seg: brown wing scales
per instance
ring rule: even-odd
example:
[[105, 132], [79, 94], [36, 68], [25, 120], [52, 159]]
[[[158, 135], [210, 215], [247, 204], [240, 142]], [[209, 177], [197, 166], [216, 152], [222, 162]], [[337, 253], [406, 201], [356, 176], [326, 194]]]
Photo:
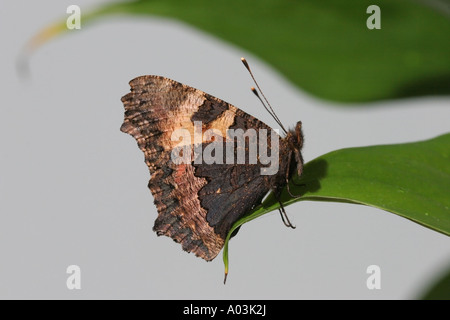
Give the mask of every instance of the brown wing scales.
[[[125, 119], [120, 130], [133, 136], [137, 141], [139, 147], [144, 153], [151, 175], [149, 187], [154, 197], [154, 201], [158, 211], [158, 215], [153, 229], [160, 235], [167, 235], [181, 244], [183, 249], [207, 260], [212, 260], [222, 249], [226, 235], [234, 222], [261, 201], [262, 197], [269, 191], [275, 177], [261, 176], [260, 171], [261, 164], [232, 165], [228, 164], [174, 164], [171, 160], [171, 152], [180, 141], [172, 141], [171, 136], [174, 130], [182, 128], [190, 131], [194, 142], [194, 121], [202, 121], [202, 132], [212, 127], [221, 132], [222, 137], [226, 137], [226, 130], [230, 128], [260, 128], [271, 129], [268, 126], [233, 106], [201, 91], [166, 78], [157, 76], [141, 76], [130, 81], [131, 91], [121, 99], [125, 108]], [[210, 142], [203, 142], [203, 148]], [[192, 143], [192, 155], [195, 147]]]

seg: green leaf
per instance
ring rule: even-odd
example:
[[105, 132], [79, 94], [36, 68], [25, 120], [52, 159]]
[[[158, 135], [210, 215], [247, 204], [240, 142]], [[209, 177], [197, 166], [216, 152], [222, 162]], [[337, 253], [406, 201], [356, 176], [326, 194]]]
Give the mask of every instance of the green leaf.
[[434, 282], [427, 290], [423, 295], [424, 296], [420, 299], [427, 300], [450, 300], [450, 267], [444, 275], [441, 275], [438, 280], [437, 278]]
[[[333, 201], [367, 205], [391, 212], [449, 236], [450, 233], [450, 133], [430, 140], [412, 143], [351, 148], [334, 151], [319, 157], [306, 164], [301, 179], [292, 183], [290, 187], [291, 193], [295, 195], [303, 195], [299, 198], [293, 198], [284, 190], [281, 196], [281, 200], [285, 206], [298, 201]], [[223, 254], [226, 275], [228, 272], [228, 244], [231, 234], [243, 224], [278, 208], [279, 205], [272, 193], [260, 206], [236, 222], [231, 229], [225, 242]], [[295, 186], [300, 184], [304, 186]]]
[[[82, 15], [83, 30], [86, 23], [110, 14], [125, 14], [168, 17], [178, 19], [217, 36], [257, 55], [283, 74], [291, 81], [308, 92], [322, 98], [346, 102], [370, 101], [433, 94], [450, 94], [450, 42], [448, 38], [450, 31], [450, 19], [444, 8], [429, 4], [425, 1], [391, 0], [380, 0], [376, 2], [381, 11], [381, 29], [369, 30], [365, 24], [370, 15], [365, 11], [374, 1], [364, 0], [324, 0], [320, 1], [268, 0], [251, 1], [229, 0], [190, 0], [140, 0], [106, 4], [97, 11]], [[66, 31], [65, 20], [42, 31], [30, 42], [31, 48], [35, 48], [57, 34]]]

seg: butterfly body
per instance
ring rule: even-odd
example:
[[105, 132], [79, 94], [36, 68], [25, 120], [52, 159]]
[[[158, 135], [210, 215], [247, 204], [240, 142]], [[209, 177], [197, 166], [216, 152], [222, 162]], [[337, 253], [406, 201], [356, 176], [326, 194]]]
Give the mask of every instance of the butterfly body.
[[[301, 176], [303, 165], [300, 151], [303, 143], [300, 121], [295, 129], [287, 132], [284, 138], [280, 136], [264, 123], [230, 104], [194, 88], [160, 76], [141, 76], [130, 81], [131, 92], [121, 98], [125, 108], [125, 119], [120, 130], [131, 135], [137, 140], [139, 148], [144, 152], [145, 160], [151, 174], [151, 178], [148, 185], [153, 195], [158, 214], [153, 230], [159, 235], [166, 235], [182, 245], [183, 249], [209, 261], [216, 257], [222, 248], [226, 237], [233, 223], [257, 205], [269, 191], [273, 191], [277, 197], [295, 171]], [[247, 138], [241, 145], [230, 137], [230, 133], [245, 132]], [[261, 151], [261, 143], [268, 147], [267, 155]], [[185, 161], [174, 161], [174, 155], [181, 155]], [[252, 162], [251, 152], [257, 149], [258, 152]], [[252, 150], [251, 138], [259, 147]], [[261, 135], [262, 132], [271, 132], [268, 136]], [[244, 161], [238, 157], [245, 154]], [[267, 159], [275, 160], [269, 163]], [[208, 155], [213, 161], [208, 160]]]

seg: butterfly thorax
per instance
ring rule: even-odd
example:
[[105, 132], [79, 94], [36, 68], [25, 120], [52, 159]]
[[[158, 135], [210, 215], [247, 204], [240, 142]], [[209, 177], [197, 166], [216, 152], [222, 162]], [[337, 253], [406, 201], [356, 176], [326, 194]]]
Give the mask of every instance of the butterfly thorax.
[[303, 168], [303, 159], [301, 154], [301, 150], [303, 146], [303, 142], [304, 140], [302, 130], [302, 125], [301, 121], [298, 121], [295, 128], [287, 132], [286, 136], [284, 139], [287, 143], [289, 150], [289, 156], [286, 158], [290, 158], [291, 162], [289, 170], [290, 170], [289, 176], [291, 176], [293, 172], [292, 171], [296, 169], [299, 178], [302, 174]]

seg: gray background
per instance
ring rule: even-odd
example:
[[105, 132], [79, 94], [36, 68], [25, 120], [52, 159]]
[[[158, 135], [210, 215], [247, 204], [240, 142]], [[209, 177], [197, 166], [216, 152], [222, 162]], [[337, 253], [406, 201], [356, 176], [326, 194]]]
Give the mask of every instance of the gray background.
[[[303, 157], [307, 161], [332, 150], [347, 147], [424, 140], [449, 131], [449, 98], [432, 97], [372, 104], [371, 108], [341, 108], [303, 93], [269, 66], [251, 54], [177, 21], [123, 17], [104, 20], [57, 38], [40, 48], [31, 58], [31, 77], [25, 81], [17, 76], [15, 61], [26, 40], [49, 23], [66, 16], [65, 10], [73, 1], [3, 1], [0, 5], [1, 64], [0, 85], [2, 97], [0, 124], [0, 298], [82, 298], [217, 299], [290, 299], [313, 298], [403, 299], [414, 298], [450, 264], [450, 243], [447, 237], [392, 214], [369, 207], [337, 203], [301, 202], [287, 208], [289, 216], [298, 229], [292, 230], [284, 227], [277, 212], [268, 214], [244, 226], [230, 245], [230, 272], [227, 285], [222, 285], [223, 269], [221, 254], [210, 264], [185, 252], [169, 238], [156, 236], [151, 230], [157, 213], [147, 186], [149, 173], [134, 139], [118, 131], [123, 119], [123, 108], [119, 98], [129, 91], [128, 81], [138, 75], [155, 74], [166, 76], [195, 87], [230, 102], [273, 126], [274, 122], [250, 91], [251, 80], [238, 58], [245, 55], [284, 125], [293, 126], [298, 119], [303, 121], [306, 140]], [[69, 291], [66, 286], [66, 267], [72, 264], [80, 265], [82, 274], [82, 289]], [[381, 290], [368, 290], [366, 269], [371, 263], [381, 266]], [[79, 1], [75, 3], [86, 13], [94, 4], [107, 1]]]

